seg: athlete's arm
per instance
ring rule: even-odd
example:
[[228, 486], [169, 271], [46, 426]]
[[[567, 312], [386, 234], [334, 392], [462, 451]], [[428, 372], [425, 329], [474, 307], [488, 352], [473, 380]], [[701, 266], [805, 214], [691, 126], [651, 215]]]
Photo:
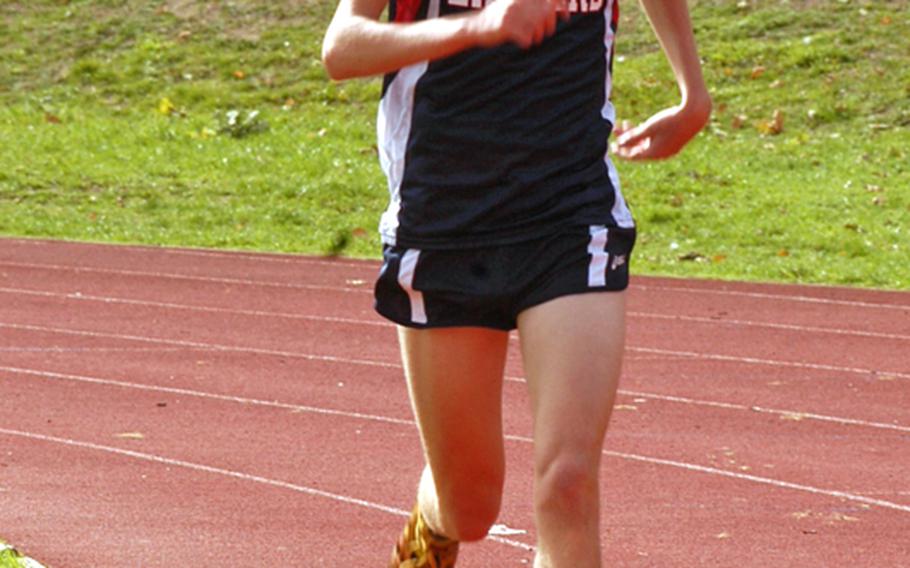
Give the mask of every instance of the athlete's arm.
[[704, 81], [696, 47], [686, 0], [640, 0], [672, 69], [681, 93], [682, 100], [679, 105], [660, 111], [641, 125], [625, 131], [619, 131], [614, 151], [618, 156], [629, 159], [658, 159], [670, 157], [680, 151], [707, 123], [711, 110], [711, 99]]
[[391, 23], [378, 21], [389, 0], [341, 0], [323, 41], [322, 58], [329, 75], [335, 80], [390, 72], [414, 63], [442, 58], [473, 47], [490, 47], [504, 43], [511, 42], [525, 48], [538, 44], [555, 31], [557, 16], [565, 11], [565, 0], [497, 0], [481, 10], [458, 15], [406, 23]]

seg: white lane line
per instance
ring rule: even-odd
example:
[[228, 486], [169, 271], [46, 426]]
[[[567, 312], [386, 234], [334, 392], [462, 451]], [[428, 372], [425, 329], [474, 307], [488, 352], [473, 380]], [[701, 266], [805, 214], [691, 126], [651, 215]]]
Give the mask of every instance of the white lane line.
[[381, 367], [386, 368], [400, 369], [402, 365], [373, 360], [366, 360], [324, 355], [307, 354], [295, 352], [247, 347], [242, 347], [178, 340], [153, 338], [135, 335], [106, 333], [21, 324], [0, 323], [0, 328], [45, 332], [96, 338], [113, 339], [180, 346], [187, 348], [207, 351], [252, 353], [259, 355], [275, 356], [336, 363]]
[[238, 257], [246, 260], [263, 261], [270, 263], [325, 266], [330, 268], [335, 267], [340, 267], [374, 271], [379, 271], [379, 263], [375, 260], [365, 260], [360, 263], [337, 260], [323, 259], [307, 256], [270, 256], [263, 253], [252, 253], [240, 251], [227, 253], [201, 249], [166, 249], [165, 254], [214, 258], [234, 259]]
[[[195, 349], [224, 352], [240, 352], [347, 364], [351, 364], [398, 369], [402, 368], [400, 364], [371, 360], [350, 358], [266, 349], [215, 344], [200, 342], [154, 338], [143, 336], [97, 332], [23, 324], [0, 323], [0, 328], [4, 328], [101, 338], [115, 339], [180, 346]], [[831, 371], [861, 375], [870, 378], [875, 377], [879, 378], [910, 379], [910, 374], [898, 372], [807, 363], [784, 361], [670, 350], [630, 346], [626, 346], [627, 352], [634, 352], [693, 359], [700, 359], [791, 368]]]
[[[301, 255], [300, 256], [260, 253], [249, 251], [218, 250], [188, 247], [184, 248], [135, 245], [102, 245], [111, 248], [190, 256], [214, 257], [230, 259], [238, 257], [246, 259], [291, 264], [301, 263], [319, 265], [366, 269], [371, 267], [378, 272], [379, 262], [366, 260], [362, 263], [346, 262]], [[765, 292], [749, 292], [730, 290], [698, 288], [683, 285], [677, 286], [643, 284], [640, 279], [631, 285], [637, 290], [657, 290], [677, 292], [735, 296], [777, 300], [887, 309], [903, 309], [910, 310], [910, 301], [906, 304], [896, 304], [832, 299], [812, 296]], [[5, 240], [22, 244], [40, 245], [53, 247], [71, 243], [33, 239], [10, 238]], [[680, 284], [685, 283], [686, 279], [679, 279]]]
[[145, 252], [157, 254], [192, 256], [232, 259], [238, 258], [252, 260], [286, 264], [303, 264], [322, 265], [332, 267], [339, 266], [349, 268], [370, 268], [374, 267], [378, 270], [378, 262], [371, 259], [364, 260], [361, 263], [300, 255], [249, 251], [239, 250], [218, 250], [188, 247], [181, 248], [144, 245], [102, 244], [104, 245], [54, 241], [38, 239], [6, 238], [0, 238], [0, 241], [62, 249], [65, 246], [74, 246], [83, 250], [87, 248], [105, 248], [109, 250]]
[[62, 347], [0, 347], [0, 352], [17, 353], [98, 353], [121, 352], [138, 353], [145, 352], [160, 353], [185, 351], [185, 348], [171, 347], [76, 347], [72, 348]]
[[[788, 489], [837, 498], [889, 509], [910, 513], [910, 506], [847, 492], [826, 489], [769, 478], [735, 472], [704, 466], [671, 460], [613, 451], [604, 450], [603, 454], [612, 457], [657, 465], [672, 467], [745, 481], [769, 485], [779, 488]], [[531, 438], [507, 435], [505, 438], [523, 442], [534, 443]]]
[[[0, 323], [0, 328], [5, 328], [101, 338], [117, 339], [183, 346], [190, 348], [217, 351], [244, 352], [266, 355], [300, 358], [312, 360], [394, 368], [402, 368], [398, 364], [369, 360], [300, 353], [266, 349], [157, 338], [133, 335], [98, 332], [24, 324]], [[755, 365], [828, 371], [860, 375], [870, 378], [910, 379], [910, 374], [901, 372], [797, 362], [684, 351], [679, 351], [644, 347], [626, 346], [626, 352], [671, 356], [692, 359], [698, 359]]]
[[[25, 432], [0, 428], [0, 433], [17, 436], [61, 443], [74, 446], [111, 452], [136, 458], [189, 468], [294, 490], [300, 492], [405, 516], [407, 512], [403, 510], [311, 488], [228, 470], [106, 446]], [[714, 475], [776, 487], [847, 500], [898, 511], [910, 513], [910, 506], [842, 491], [831, 490], [764, 477], [718, 469], [711, 467], [665, 459], [608, 450], [603, 450], [603, 454], [611, 457]], [[524, 443], [533, 444], [533, 439], [525, 436], [505, 435], [504, 439]], [[381, 416], [381, 421], [388, 422], [392, 420]], [[412, 422], [407, 422], [409, 426], [417, 426]], [[360, 418], [368, 415], [356, 415]]]
[[834, 328], [765, 322], [735, 319], [717, 319], [706, 317], [689, 316], [630, 311], [628, 316], [652, 319], [677, 320], [698, 323], [706, 323], [721, 326], [733, 326], [754, 327], [811, 333], [830, 334], [881, 339], [910, 340], [910, 335], [879, 332], [853, 330]]
[[[404, 517], [408, 517], [410, 512], [399, 508], [345, 495], [329, 492], [306, 486], [237, 471], [156, 455], [66, 438], [51, 436], [30, 432], [0, 428], [0, 434], [59, 444], [67, 446], [114, 454], [135, 459], [217, 475], [289, 490], [309, 495]], [[491, 540], [531, 552], [536, 548], [521, 542], [501, 537], [492, 537]]]
[[[182, 389], [162, 387], [87, 377], [3, 367], [3, 370], [51, 379], [59, 379], [92, 383], [118, 387], [170, 393], [254, 405], [266, 406], [331, 416], [335, 416], [407, 426], [416, 428], [415, 421], [377, 415], [307, 406], [296, 405]], [[840, 498], [910, 513], [910, 506], [903, 505], [884, 500], [871, 498], [858, 494], [834, 490], [828, 490], [817, 487], [735, 472], [683, 462], [608, 450], [604, 450], [603, 454], [617, 458], [727, 477], [739, 480]], [[505, 435], [507, 440], [533, 444], [533, 438], [515, 435]]]
[[78, 273], [83, 272], [152, 278], [179, 280], [260, 287], [280, 288], [300, 290], [318, 290], [351, 293], [372, 293], [372, 288], [357, 288], [323, 285], [299, 284], [254, 280], [235, 278], [198, 276], [170, 273], [147, 271], [96, 268], [61, 265], [0, 261], [0, 266], [8, 266], [18, 268], [65, 271]]
[[242, 309], [210, 307], [197, 305], [132, 299], [84, 294], [80, 292], [66, 293], [0, 287], [0, 293], [16, 294], [81, 301], [128, 305], [180, 310], [237, 315], [323, 322], [394, 328], [395, 324], [381, 319], [372, 320], [327, 316], [323, 316]]
[[655, 290], [690, 294], [695, 293], [714, 295], [720, 295], [761, 299], [770, 299], [778, 301], [786, 301], [856, 307], [893, 310], [910, 310], [910, 296], [907, 304], [880, 303], [849, 300], [840, 300], [802, 295], [793, 295], [726, 290], [706, 289], [682, 286], [678, 287], [673, 286], [637, 284], [633, 287], [638, 290], [647, 291]]
[[342, 411], [313, 406], [301, 405], [199, 391], [188, 389], [122, 381], [72, 374], [51, 372], [4, 366], [0, 366], [0, 371], [16, 374], [27, 375], [52, 380], [61, 380], [171, 394], [236, 403], [245, 405], [275, 408], [297, 412], [305, 412], [401, 425], [414, 425], [415, 423], [411, 420], [347, 411]]
[[[79, 292], [67, 293], [4, 287], [0, 287], [0, 293], [53, 298], [99, 303], [144, 306], [157, 308], [237, 315], [246, 315], [255, 317], [278, 318], [394, 328], [395, 324], [378, 318], [374, 320], [354, 318], [336, 317], [229, 308], [222, 308], [170, 302], [164, 302], [85, 294]], [[630, 311], [629, 317], [683, 321], [716, 325], [754, 327], [811, 333], [830, 334], [879, 339], [910, 340], [910, 335], [831, 328], [762, 322], [734, 319], [716, 319], [705, 317], [675, 315]]]
[[634, 352], [662, 355], [671, 355], [688, 358], [739, 363], [754, 365], [758, 365], [828, 371], [861, 375], [869, 377], [884, 377], [906, 379], [910, 379], [910, 373], [831, 365], [766, 359], [750, 357], [744, 357], [715, 354], [641, 347], [627, 347], [627, 350]]
[[[241, 397], [180, 388], [138, 383], [88, 376], [6, 366], [0, 366], [0, 371], [27, 375], [49, 379], [62, 380], [174, 394], [291, 410], [297, 412], [307, 412], [334, 415], [403, 425], [414, 423], [409, 420], [384, 417], [376, 415], [334, 410], [316, 407]], [[848, 426], [856, 426], [898, 431], [910, 433], [910, 427], [893, 424], [838, 417], [798, 411], [784, 410], [714, 401], [701, 400], [683, 397], [620, 389], [618, 393], [624, 396], [657, 400], [666, 402], [716, 408], [727, 410], [744, 411], [778, 415], [783, 417], [822, 421]], [[524, 379], [513, 377], [507, 377], [511, 381], [525, 383]]]
[[795, 411], [776, 409], [754, 405], [747, 405], [703, 400], [677, 396], [665, 395], [620, 389], [618, 392], [624, 396], [657, 400], [674, 403], [698, 406], [703, 406], [736, 411], [744, 411], [775, 415], [792, 419], [804, 419], [835, 423], [842, 425], [852, 425], [910, 433], [910, 426], [904, 426], [896, 424], [868, 421], [813, 413], [801, 411]]
[[[127, 276], [134, 276], [235, 284], [242, 285], [349, 292], [372, 292], [367, 288], [352, 288], [323, 285], [293, 284], [288, 283], [226, 278], [195, 276], [171, 273], [75, 266], [55, 264], [28, 263], [12, 261], [0, 261], [0, 265], [24, 268], [77, 272], [95, 272], [105, 274], [117, 274]], [[910, 302], [906, 305], [845, 300], [840, 300], [802, 295], [790, 295], [681, 287], [658, 286], [635, 283], [632, 288], [643, 291], [656, 290], [672, 292], [711, 294], [797, 302], [891, 310], [910, 310]]]

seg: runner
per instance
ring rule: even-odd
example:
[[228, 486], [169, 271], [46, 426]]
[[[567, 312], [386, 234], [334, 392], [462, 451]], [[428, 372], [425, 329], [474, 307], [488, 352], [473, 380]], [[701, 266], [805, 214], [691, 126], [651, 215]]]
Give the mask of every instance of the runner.
[[[625, 292], [636, 229], [607, 150], [616, 119], [610, 96], [614, 36], [618, 18], [617, 0], [391, 0], [388, 21], [380, 21], [388, 0], [341, 0], [325, 38], [322, 58], [333, 79], [385, 74], [378, 118], [380, 160], [389, 183], [390, 203], [380, 222], [384, 261], [375, 289], [377, 312], [399, 324], [399, 338], [408, 386], [426, 460], [413, 514], [393, 551], [390, 567], [454, 567], [460, 542], [482, 539], [499, 514], [504, 477], [501, 393], [509, 330], [518, 328], [533, 412], [535, 473], [534, 506], [538, 543], [535, 567], [600, 567], [599, 470], [601, 451], [619, 379], [625, 331]], [[685, 0], [641, 0], [680, 87], [681, 103], [618, 135], [614, 154], [627, 159], [658, 159], [674, 155], [706, 124], [712, 106], [702, 76]]]

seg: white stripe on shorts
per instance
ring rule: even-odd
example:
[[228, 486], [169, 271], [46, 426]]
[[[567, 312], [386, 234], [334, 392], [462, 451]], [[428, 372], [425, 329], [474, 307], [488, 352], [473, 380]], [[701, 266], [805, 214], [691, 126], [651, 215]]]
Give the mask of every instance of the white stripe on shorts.
[[416, 249], [407, 249], [402, 257], [399, 268], [398, 279], [399, 284], [409, 296], [411, 311], [411, 321], [420, 324], [427, 324], [427, 319], [422, 292], [413, 289], [413, 283], [416, 267], [420, 254], [420, 250]]
[[588, 251], [591, 256], [591, 260], [589, 265], [588, 282], [588, 287], [601, 287], [606, 285], [606, 278], [609, 256], [606, 251], [606, 247], [608, 240], [608, 229], [602, 225], [593, 225], [588, 228], [591, 236], [588, 247]]

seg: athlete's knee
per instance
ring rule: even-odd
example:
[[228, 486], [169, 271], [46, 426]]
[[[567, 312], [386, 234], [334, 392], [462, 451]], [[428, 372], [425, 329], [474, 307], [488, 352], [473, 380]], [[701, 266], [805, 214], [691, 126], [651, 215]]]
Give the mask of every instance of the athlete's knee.
[[535, 508], [542, 513], [552, 513], [574, 517], [597, 509], [598, 487], [598, 473], [599, 461], [596, 456], [590, 456], [582, 452], [560, 451], [550, 459], [542, 460], [537, 464], [535, 486]]
[[502, 497], [502, 478], [495, 476], [479, 476], [471, 480], [466, 480], [461, 483], [450, 483], [438, 488], [441, 509], [446, 527], [449, 536], [461, 541], [472, 541], [484, 538], [498, 516]]

